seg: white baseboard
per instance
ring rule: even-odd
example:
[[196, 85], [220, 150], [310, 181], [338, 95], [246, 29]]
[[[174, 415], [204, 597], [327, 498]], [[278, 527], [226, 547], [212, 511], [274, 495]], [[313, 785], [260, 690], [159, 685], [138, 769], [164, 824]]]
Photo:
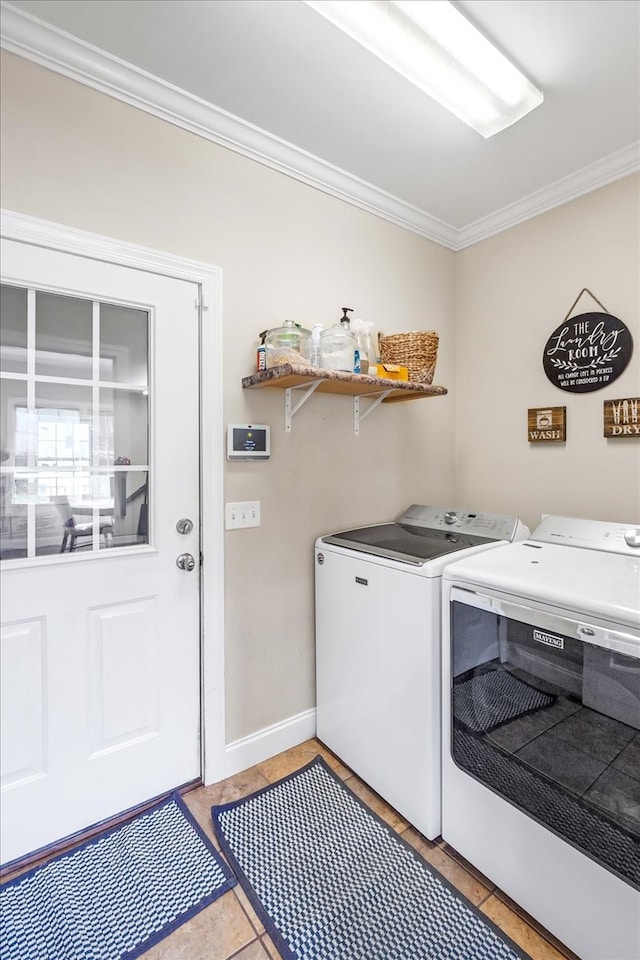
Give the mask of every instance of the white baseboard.
[[227, 745], [225, 751], [225, 776], [228, 777], [240, 772], [281, 752], [316, 736], [316, 709], [312, 708]]

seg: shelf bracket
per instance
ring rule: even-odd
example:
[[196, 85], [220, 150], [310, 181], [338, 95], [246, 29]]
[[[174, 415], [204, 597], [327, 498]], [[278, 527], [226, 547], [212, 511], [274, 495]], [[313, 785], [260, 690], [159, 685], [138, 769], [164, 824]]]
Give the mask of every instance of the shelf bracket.
[[[385, 390], [371, 401], [365, 410], [360, 411], [360, 404], [361, 396], [354, 396], [354, 435], [358, 437], [360, 423], [368, 416], [372, 413], [375, 408], [394, 390], [392, 389]], [[372, 395], [368, 394], [363, 396], [369, 397]]]
[[[312, 395], [322, 382], [322, 380], [318, 380], [309, 384], [303, 384], [285, 389], [285, 432], [292, 432], [292, 419], [298, 411]], [[303, 390], [305, 391], [296, 404], [292, 406], [292, 390]]]

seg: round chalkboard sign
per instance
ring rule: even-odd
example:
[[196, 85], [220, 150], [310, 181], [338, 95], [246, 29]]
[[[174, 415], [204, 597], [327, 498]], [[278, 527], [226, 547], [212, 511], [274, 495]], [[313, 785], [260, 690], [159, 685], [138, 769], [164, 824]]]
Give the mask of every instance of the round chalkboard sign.
[[572, 393], [591, 392], [610, 385], [622, 374], [632, 356], [633, 342], [630, 331], [622, 321], [608, 313], [593, 312], [577, 315], [566, 321], [553, 332], [545, 346], [543, 356], [544, 370], [548, 378], [555, 386]]

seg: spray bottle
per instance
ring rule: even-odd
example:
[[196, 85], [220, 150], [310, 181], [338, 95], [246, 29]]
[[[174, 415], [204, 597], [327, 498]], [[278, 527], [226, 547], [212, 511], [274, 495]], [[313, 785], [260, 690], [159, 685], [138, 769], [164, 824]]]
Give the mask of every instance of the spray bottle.
[[317, 368], [321, 366], [320, 336], [323, 329], [323, 324], [318, 323], [313, 326], [312, 333], [311, 360], [311, 366]]

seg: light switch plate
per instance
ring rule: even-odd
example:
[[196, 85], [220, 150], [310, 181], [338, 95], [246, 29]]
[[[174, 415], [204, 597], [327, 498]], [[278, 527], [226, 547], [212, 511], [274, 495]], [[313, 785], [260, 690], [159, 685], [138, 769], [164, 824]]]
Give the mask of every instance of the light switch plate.
[[229, 502], [225, 504], [225, 527], [227, 530], [240, 528], [257, 527], [261, 526], [261, 506], [260, 501], [246, 501], [242, 502]]

